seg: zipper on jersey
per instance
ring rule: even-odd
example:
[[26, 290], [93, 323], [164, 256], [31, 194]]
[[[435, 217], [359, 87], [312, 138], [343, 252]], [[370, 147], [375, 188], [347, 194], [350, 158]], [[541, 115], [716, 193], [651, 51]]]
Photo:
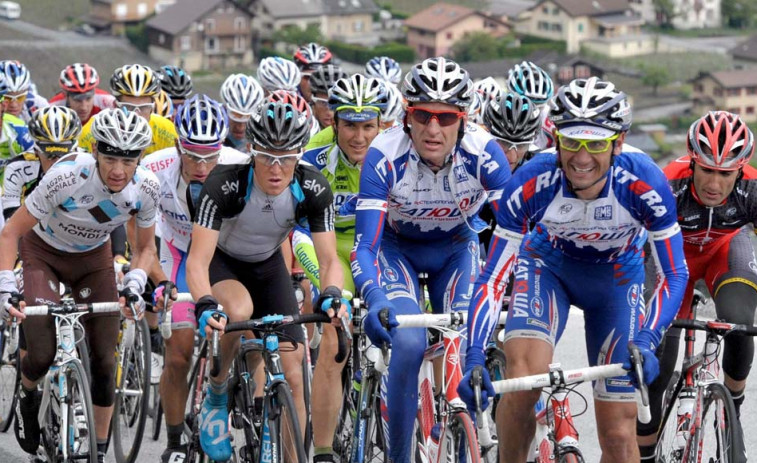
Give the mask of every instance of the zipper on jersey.
[[710, 233], [711, 229], [713, 213], [714, 208], [712, 207], [707, 207], [708, 211], [708, 225], [706, 234], [704, 239], [700, 244], [700, 252], [703, 251], [704, 245], [704, 243], [709, 242]]

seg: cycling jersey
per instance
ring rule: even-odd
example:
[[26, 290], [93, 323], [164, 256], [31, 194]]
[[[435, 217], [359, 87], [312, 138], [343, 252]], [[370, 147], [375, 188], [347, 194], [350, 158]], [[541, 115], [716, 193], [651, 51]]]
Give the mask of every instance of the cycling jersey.
[[[140, 164], [154, 173], [160, 185], [159, 207], [160, 213], [157, 221], [161, 230], [161, 238], [183, 252], [188, 251], [192, 228], [192, 222], [187, 204], [187, 184], [181, 176], [181, 161], [175, 147], [161, 150], [144, 157]], [[232, 148], [223, 147], [220, 154], [219, 164], [247, 164], [250, 157]]]
[[217, 166], [205, 181], [198, 201], [199, 207], [194, 221], [201, 226], [219, 231], [218, 248], [233, 259], [246, 262], [262, 262], [274, 254], [296, 224], [308, 227], [312, 233], [334, 231], [333, 219], [334, 215], [333, 196], [326, 180], [313, 166], [301, 163], [296, 166], [294, 178], [287, 189], [275, 196], [266, 195], [254, 183], [254, 172], [252, 164]]
[[9, 218], [23, 203], [24, 198], [33, 191], [42, 177], [41, 166], [39, 159], [35, 156], [31, 154], [16, 156], [8, 164], [3, 175], [3, 189], [2, 193], [3, 205], [3, 216]]
[[311, 137], [305, 149], [306, 151], [311, 150], [316, 148], [320, 148], [335, 143], [335, 137], [333, 129], [333, 126], [329, 126], [322, 130], [321, 130]]
[[159, 184], [154, 174], [146, 169], [138, 167], [131, 182], [120, 192], [112, 194], [101, 179], [93, 156], [83, 152], [74, 152], [62, 158], [51, 167], [35, 190], [28, 196], [25, 204], [31, 215], [40, 222], [32, 229], [45, 243], [58, 250], [75, 253], [94, 249], [107, 241], [111, 232], [135, 215], [138, 227], [147, 228], [155, 224], [159, 193]]
[[[570, 301], [586, 310], [588, 351], [591, 364], [626, 360], [625, 344], [641, 328], [649, 331], [657, 344], [678, 309], [688, 276], [682, 249], [682, 239], [675, 213], [675, 201], [661, 171], [648, 156], [624, 146], [624, 151], [615, 157], [604, 187], [596, 200], [581, 200], [571, 191], [554, 152], [541, 153], [519, 168], [502, 195], [497, 213], [497, 226], [485, 268], [477, 280], [470, 308], [469, 327], [470, 348], [483, 351], [495, 326], [508, 276], [516, 266], [514, 292], [510, 302], [506, 337], [533, 337], [555, 344], [564, 328]], [[653, 244], [652, 251], [659, 279], [652, 298], [643, 314], [643, 247], [648, 235]], [[622, 394], [625, 401], [633, 390], [625, 380], [612, 388], [605, 382], [597, 382], [595, 393]], [[601, 287], [603, 291], [585, 291], [590, 287]], [[589, 329], [588, 320], [598, 321]], [[605, 273], [592, 270], [601, 266]]]
[[37, 110], [49, 106], [49, 101], [40, 95], [35, 93], [32, 89], [28, 89], [27, 96], [23, 108], [19, 116], [20, 119], [27, 123], [31, 120], [31, 115]]
[[[96, 87], [94, 95], [94, 99], [92, 111], [87, 119], [81, 121], [83, 125], [87, 123], [91, 117], [99, 113], [101, 110], [115, 107], [116, 100], [114, 96], [107, 92]], [[49, 100], [50, 105], [66, 106], [66, 92], [60, 91]]]
[[549, 104], [540, 105], [541, 128], [537, 133], [536, 138], [531, 146], [536, 151], [544, 150], [553, 147], [555, 142], [553, 133], [554, 125], [549, 118]]
[[[170, 120], [156, 114], [150, 114], [149, 124], [152, 131], [152, 143], [145, 151], [144, 156], [159, 150], [175, 146], [175, 141], [177, 137], [176, 129]], [[92, 117], [83, 127], [79, 139], [79, 147], [85, 151], [92, 152], [92, 147], [95, 143], [95, 139], [91, 133]]]
[[34, 142], [29, 133], [27, 125], [20, 119], [6, 112], [3, 114], [2, 125], [2, 129], [0, 132], [0, 174], [10, 159], [25, 152], [31, 151]]

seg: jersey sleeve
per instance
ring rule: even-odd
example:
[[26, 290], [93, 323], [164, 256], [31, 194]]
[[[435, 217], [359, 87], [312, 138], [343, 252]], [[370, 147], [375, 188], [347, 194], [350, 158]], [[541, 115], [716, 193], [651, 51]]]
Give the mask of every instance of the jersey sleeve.
[[505, 185], [511, 176], [509, 165], [505, 154], [499, 144], [493, 139], [488, 142], [482, 155], [484, 158], [481, 165], [480, 177], [481, 183], [488, 195], [488, 200], [496, 214], [497, 206]]
[[12, 126], [14, 133], [14, 139], [11, 145], [11, 155], [19, 155], [32, 150], [34, 143], [32, 139], [27, 126], [25, 125], [17, 125], [13, 124]]
[[91, 133], [91, 129], [93, 118], [90, 118], [88, 122], [83, 126], [80, 134], [78, 142], [79, 148], [83, 150], [91, 153], [93, 151], [92, 147], [94, 143], [94, 138]]
[[309, 280], [316, 288], [320, 289], [320, 282], [319, 267], [314, 245], [307, 229], [295, 225], [292, 235], [292, 246], [294, 255]]
[[[205, 181], [199, 195], [194, 218], [194, 223], [205, 228], [220, 230], [223, 219], [233, 216], [233, 205], [242, 200], [245, 188], [241, 180], [241, 173], [238, 165], [217, 165]], [[252, 176], [251, 166], [244, 166], [249, 172]]]
[[313, 167], [304, 165], [299, 168], [303, 169], [302, 186], [305, 198], [306, 214], [307, 222], [311, 233], [327, 232], [334, 231], [334, 202], [332, 190], [325, 177]]
[[160, 185], [155, 175], [150, 171], [140, 166], [140, 171], [139, 175], [144, 177], [139, 187], [139, 196], [140, 206], [137, 215], [137, 226], [141, 228], [147, 228], [155, 224], [157, 217], [160, 192]]
[[389, 192], [393, 182], [394, 175], [391, 164], [381, 151], [370, 147], [361, 171], [360, 184], [356, 212], [356, 242], [354, 254], [351, 258], [353, 275], [356, 286], [369, 306], [380, 301], [386, 301], [386, 296], [379, 284], [377, 259], [385, 222]]
[[94, 161], [87, 163], [81, 163], [77, 161], [80, 155], [68, 155], [57, 162], [48, 170], [34, 191], [30, 194], [25, 203], [31, 215], [39, 221], [53, 214], [59, 205], [63, 204], [65, 200], [73, 196], [74, 192], [83, 185], [86, 180], [94, 171]]
[[10, 215], [5, 212], [14, 210], [21, 206], [21, 200], [24, 184], [23, 168], [27, 163], [20, 159], [12, 160], [5, 168], [3, 175], [2, 190], [3, 213], [7, 219]]

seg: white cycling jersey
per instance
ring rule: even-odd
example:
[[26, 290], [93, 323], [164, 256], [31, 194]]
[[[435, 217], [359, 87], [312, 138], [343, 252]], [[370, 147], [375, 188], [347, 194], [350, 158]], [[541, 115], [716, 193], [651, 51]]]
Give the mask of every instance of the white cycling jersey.
[[139, 228], [146, 228], [155, 224], [159, 194], [159, 183], [154, 174], [145, 168], [138, 167], [131, 182], [120, 192], [112, 193], [100, 178], [95, 159], [91, 154], [77, 151], [62, 158], [50, 168], [34, 191], [30, 194], [25, 203], [31, 215], [40, 222], [33, 229], [47, 244], [61, 251], [76, 253], [94, 249], [107, 241], [112, 231], [129, 220], [134, 214]]
[[[142, 159], [141, 165], [154, 173], [158, 179], [160, 186], [159, 209], [161, 213], [157, 220], [161, 238], [180, 250], [187, 253], [193, 224], [187, 203], [187, 186], [180, 174], [180, 167], [179, 156], [175, 147], [163, 149], [149, 155]], [[251, 157], [233, 148], [224, 146], [221, 150], [219, 164], [247, 164]]]

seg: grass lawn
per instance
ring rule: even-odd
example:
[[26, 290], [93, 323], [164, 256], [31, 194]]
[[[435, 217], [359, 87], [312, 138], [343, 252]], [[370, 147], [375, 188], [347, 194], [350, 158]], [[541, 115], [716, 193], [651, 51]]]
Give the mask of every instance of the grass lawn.
[[[440, 0], [377, 0], [377, 5], [381, 8], [389, 7], [392, 11], [409, 15], [411, 15], [428, 7], [438, 2]], [[488, 0], [457, 0], [450, 3], [469, 7], [475, 9], [485, 9], [488, 4]]]
[[17, 0], [22, 9], [21, 19], [39, 26], [57, 30], [61, 28], [69, 29], [74, 25], [78, 24], [81, 17], [87, 15], [90, 9], [90, 0]]

